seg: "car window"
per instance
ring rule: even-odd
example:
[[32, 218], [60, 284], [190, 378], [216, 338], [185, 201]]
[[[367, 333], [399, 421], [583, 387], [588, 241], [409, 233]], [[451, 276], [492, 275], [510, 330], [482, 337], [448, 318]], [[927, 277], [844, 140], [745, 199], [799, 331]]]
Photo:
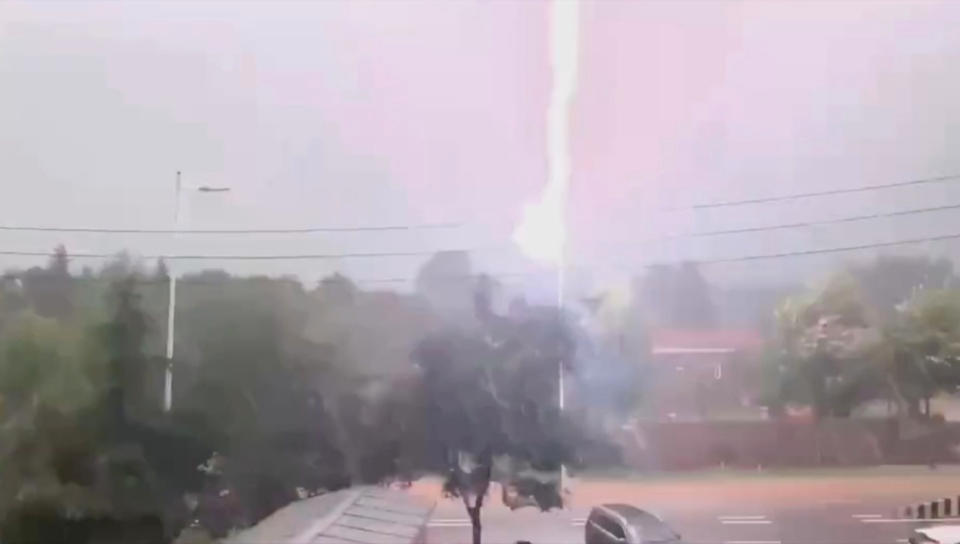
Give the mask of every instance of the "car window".
[[617, 538], [625, 540], [626, 536], [623, 529], [619, 523], [609, 517], [603, 516], [599, 516], [594, 520], [598, 526]]
[[677, 534], [664, 524], [659, 521], [655, 523], [648, 523], [640, 526], [640, 531], [643, 542], [669, 542], [677, 539]]
[[641, 533], [643, 542], [664, 542], [678, 539], [678, 535], [666, 524], [656, 517], [648, 514], [645, 514], [630, 522], [638, 527]]

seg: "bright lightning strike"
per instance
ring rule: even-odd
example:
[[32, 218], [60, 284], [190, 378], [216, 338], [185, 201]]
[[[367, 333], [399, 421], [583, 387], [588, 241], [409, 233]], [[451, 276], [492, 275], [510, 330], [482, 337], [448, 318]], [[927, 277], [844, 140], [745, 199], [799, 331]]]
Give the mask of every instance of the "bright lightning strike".
[[525, 206], [522, 220], [513, 233], [513, 239], [527, 256], [562, 267], [566, 240], [565, 211], [570, 174], [569, 138], [570, 110], [576, 89], [577, 79], [579, 16], [578, 0], [553, 0], [550, 12], [550, 60], [552, 72], [552, 87], [547, 115], [548, 178], [546, 186], [539, 199]]

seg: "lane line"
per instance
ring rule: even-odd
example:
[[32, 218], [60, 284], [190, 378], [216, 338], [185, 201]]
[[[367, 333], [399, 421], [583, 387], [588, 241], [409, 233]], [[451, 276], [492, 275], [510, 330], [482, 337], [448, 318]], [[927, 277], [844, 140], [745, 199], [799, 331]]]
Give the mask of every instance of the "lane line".
[[724, 544], [782, 544], [781, 540], [732, 540], [730, 541], [725, 541]]
[[766, 519], [766, 515], [718, 515], [717, 518], [723, 520], [755, 520]]
[[874, 518], [870, 519], [860, 519], [860, 523], [942, 523], [960, 520], [960, 517], [942, 517], [938, 518], [919, 519], [911, 518], [901, 518], [891, 519], [887, 518], [879, 519]]
[[852, 518], [859, 519], [872, 519], [883, 518], [883, 514], [854, 514], [853, 513]]
[[721, 523], [727, 525], [767, 525], [772, 524], [772, 521], [768, 520], [720, 520]]

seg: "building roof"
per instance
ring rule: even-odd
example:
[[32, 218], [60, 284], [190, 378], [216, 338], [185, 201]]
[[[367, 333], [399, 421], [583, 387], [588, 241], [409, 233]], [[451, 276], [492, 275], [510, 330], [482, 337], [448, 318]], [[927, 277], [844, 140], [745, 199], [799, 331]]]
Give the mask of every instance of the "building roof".
[[759, 332], [747, 329], [683, 329], [662, 328], [650, 330], [650, 337], [651, 350], [653, 354], [710, 354], [744, 352], [757, 352], [762, 349], [764, 341]]
[[253, 527], [236, 533], [223, 542], [227, 544], [261, 544], [267, 542], [281, 542], [295, 544], [409, 544], [421, 541], [421, 534], [431, 510], [431, 504], [421, 498], [405, 492], [380, 487], [366, 486], [345, 489], [294, 502], [272, 514]]

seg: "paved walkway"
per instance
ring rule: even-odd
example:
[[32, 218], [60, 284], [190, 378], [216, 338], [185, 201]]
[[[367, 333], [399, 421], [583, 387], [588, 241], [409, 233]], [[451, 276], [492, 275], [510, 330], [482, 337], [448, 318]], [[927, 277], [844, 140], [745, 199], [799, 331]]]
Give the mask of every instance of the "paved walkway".
[[411, 544], [418, 541], [432, 505], [421, 498], [401, 491], [376, 487], [361, 487], [343, 490], [296, 502], [276, 512], [250, 529], [240, 532], [225, 540], [223, 544]]

